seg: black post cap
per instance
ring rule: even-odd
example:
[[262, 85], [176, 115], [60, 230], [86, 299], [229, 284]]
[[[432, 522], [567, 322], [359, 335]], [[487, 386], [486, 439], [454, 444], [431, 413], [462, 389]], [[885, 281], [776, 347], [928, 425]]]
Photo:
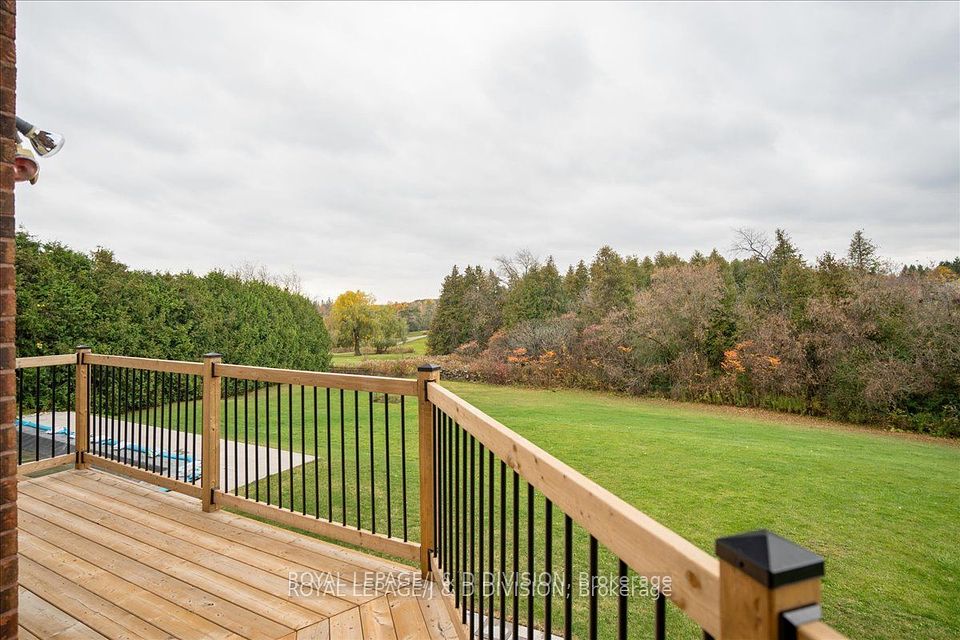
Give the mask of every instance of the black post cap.
[[737, 567], [768, 588], [773, 588], [824, 575], [824, 559], [802, 547], [767, 530], [759, 530], [717, 539], [715, 544], [716, 554], [723, 560]]
[[434, 364], [424, 364], [418, 366], [417, 370], [420, 372], [431, 372], [440, 370], [442, 368], [438, 365]]
[[91, 347], [87, 345], [83, 344], [80, 344], [75, 347], [76, 350], [91, 349]]
[[203, 355], [204, 358], [207, 358], [222, 357], [222, 354], [214, 352], [210, 352]]

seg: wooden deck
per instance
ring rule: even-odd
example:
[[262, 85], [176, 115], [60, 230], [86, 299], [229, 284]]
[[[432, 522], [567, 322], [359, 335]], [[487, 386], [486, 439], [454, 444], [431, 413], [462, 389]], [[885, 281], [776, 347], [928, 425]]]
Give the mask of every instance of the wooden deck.
[[[101, 472], [71, 470], [19, 482], [20, 632], [22, 639], [119, 638], [241, 638], [276, 640], [456, 638], [456, 632], [437, 589], [414, 593], [409, 584], [420, 574], [408, 567], [225, 512], [203, 514], [198, 500]], [[300, 580], [299, 593], [291, 593], [291, 573]]]

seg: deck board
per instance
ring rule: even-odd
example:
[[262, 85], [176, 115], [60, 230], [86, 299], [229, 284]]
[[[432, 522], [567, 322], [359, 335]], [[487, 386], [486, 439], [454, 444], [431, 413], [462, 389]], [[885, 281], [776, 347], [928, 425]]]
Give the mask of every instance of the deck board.
[[[375, 573], [413, 581], [415, 569], [228, 512], [202, 513], [198, 500], [96, 470], [70, 470], [22, 481], [19, 486], [21, 637], [118, 639], [201, 638], [288, 640], [456, 638], [455, 630], [436, 592], [415, 596], [388, 593], [387, 586], [400, 584], [397, 580], [371, 581]], [[290, 574], [322, 575], [335, 590], [333, 594], [315, 590], [309, 595], [290, 593]]]

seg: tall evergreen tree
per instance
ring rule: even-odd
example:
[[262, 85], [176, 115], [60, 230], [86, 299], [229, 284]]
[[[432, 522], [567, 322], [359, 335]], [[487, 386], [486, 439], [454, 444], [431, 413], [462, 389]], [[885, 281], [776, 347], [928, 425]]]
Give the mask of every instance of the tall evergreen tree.
[[598, 320], [612, 311], [627, 308], [636, 289], [632, 284], [623, 258], [609, 246], [603, 246], [598, 252], [590, 266], [590, 298], [587, 311], [588, 315], [594, 320]]
[[869, 239], [865, 235], [862, 230], [856, 230], [848, 246], [847, 258], [851, 268], [860, 273], [877, 273], [880, 269], [880, 261], [877, 255], [877, 246]]

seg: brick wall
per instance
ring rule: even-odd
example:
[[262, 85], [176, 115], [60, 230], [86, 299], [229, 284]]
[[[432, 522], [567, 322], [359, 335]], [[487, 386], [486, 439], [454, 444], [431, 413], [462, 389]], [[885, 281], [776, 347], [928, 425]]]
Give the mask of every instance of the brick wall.
[[15, 320], [16, 312], [14, 258], [15, 239], [13, 158], [15, 153], [15, 86], [16, 82], [15, 23], [15, 0], [0, 0], [0, 120], [2, 151], [0, 166], [0, 640], [17, 639], [17, 536], [16, 486], [15, 383]]

